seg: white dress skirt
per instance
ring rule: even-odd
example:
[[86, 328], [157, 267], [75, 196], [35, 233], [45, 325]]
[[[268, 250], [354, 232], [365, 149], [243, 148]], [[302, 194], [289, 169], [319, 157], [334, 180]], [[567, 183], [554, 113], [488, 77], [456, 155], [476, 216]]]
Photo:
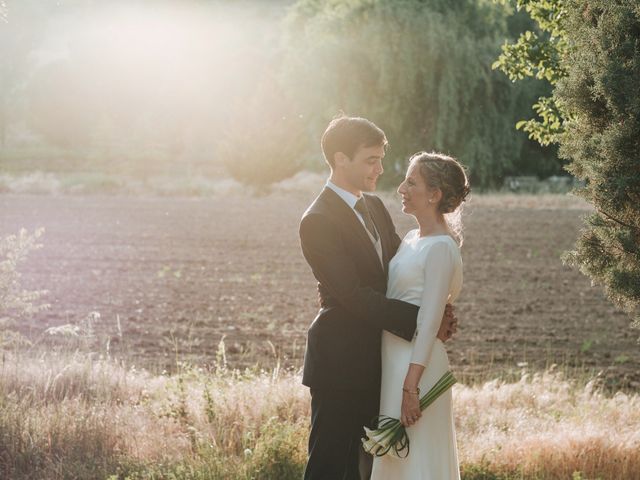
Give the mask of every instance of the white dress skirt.
[[[443, 343], [436, 338], [446, 303], [453, 303], [461, 290], [462, 282], [462, 262], [458, 246], [451, 236], [443, 235], [420, 237], [417, 229], [406, 234], [398, 251], [390, 263], [387, 296], [405, 301], [421, 307], [418, 314], [417, 331], [413, 341], [409, 342], [385, 331], [382, 338], [382, 369], [380, 414], [400, 419], [403, 383], [410, 363], [417, 363], [425, 366], [419, 385], [422, 397], [449, 368], [448, 357]], [[372, 480], [452, 480], [460, 478], [450, 389], [424, 410], [421, 418], [406, 431], [411, 445], [407, 458], [401, 459], [388, 455], [374, 458]]]

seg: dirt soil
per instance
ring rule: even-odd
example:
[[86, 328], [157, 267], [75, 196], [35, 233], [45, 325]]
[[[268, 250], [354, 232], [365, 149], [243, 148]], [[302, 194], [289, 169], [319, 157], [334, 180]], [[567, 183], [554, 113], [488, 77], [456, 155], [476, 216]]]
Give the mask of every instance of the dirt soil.
[[[273, 367], [277, 358], [284, 367], [301, 367], [306, 331], [317, 310], [315, 281], [300, 252], [297, 230], [299, 219], [313, 194], [280, 193], [262, 197], [233, 195], [211, 198], [0, 195], [0, 235], [15, 233], [21, 228], [45, 227], [42, 249], [35, 251], [21, 268], [25, 288], [48, 289], [51, 308], [18, 328], [36, 342], [43, 342], [45, 328], [70, 323], [81, 323], [92, 310], [101, 313], [93, 348], [101, 353], [125, 356], [129, 363], [156, 371], [175, 368], [176, 360], [210, 365], [215, 362], [219, 343], [223, 337], [229, 367]], [[559, 255], [572, 247], [587, 209], [577, 202], [491, 197], [477, 197], [465, 211], [464, 288], [456, 308], [461, 324], [457, 338], [447, 343], [453, 368], [464, 382], [556, 365], [571, 375], [596, 375], [608, 388], [640, 389], [640, 331], [629, 329], [630, 319], [607, 302], [601, 288], [592, 286], [590, 280], [562, 263]], [[400, 213], [397, 199], [390, 195], [384, 197], [402, 235], [414, 226], [411, 218]]]

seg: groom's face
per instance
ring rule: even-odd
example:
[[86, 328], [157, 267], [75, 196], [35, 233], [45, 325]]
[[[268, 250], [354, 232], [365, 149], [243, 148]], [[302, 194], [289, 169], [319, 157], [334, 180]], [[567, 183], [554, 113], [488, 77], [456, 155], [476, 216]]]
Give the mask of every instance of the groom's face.
[[368, 192], [375, 191], [378, 177], [383, 173], [382, 160], [385, 154], [384, 146], [380, 146], [364, 147], [360, 147], [354, 154], [351, 159], [346, 158], [342, 165], [344, 172], [344, 178], [354, 190]]

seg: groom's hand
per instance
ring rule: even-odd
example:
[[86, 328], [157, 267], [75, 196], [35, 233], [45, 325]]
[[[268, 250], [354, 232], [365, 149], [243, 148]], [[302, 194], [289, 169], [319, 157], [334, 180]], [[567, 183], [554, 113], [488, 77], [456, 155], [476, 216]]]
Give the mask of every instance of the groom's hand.
[[451, 338], [457, 331], [457, 327], [458, 321], [455, 315], [454, 308], [451, 304], [447, 304], [444, 313], [440, 327], [437, 336], [441, 341], [445, 342]]

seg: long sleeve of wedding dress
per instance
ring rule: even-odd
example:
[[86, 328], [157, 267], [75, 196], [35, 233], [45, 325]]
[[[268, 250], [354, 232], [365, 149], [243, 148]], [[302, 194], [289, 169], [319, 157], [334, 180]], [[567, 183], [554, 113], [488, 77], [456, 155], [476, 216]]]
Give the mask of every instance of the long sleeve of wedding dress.
[[416, 337], [411, 358], [411, 363], [427, 366], [442, 319], [449, 295], [455, 267], [453, 253], [450, 243], [446, 241], [439, 241], [427, 246], [428, 250], [424, 263], [424, 285], [420, 309], [418, 315]]

